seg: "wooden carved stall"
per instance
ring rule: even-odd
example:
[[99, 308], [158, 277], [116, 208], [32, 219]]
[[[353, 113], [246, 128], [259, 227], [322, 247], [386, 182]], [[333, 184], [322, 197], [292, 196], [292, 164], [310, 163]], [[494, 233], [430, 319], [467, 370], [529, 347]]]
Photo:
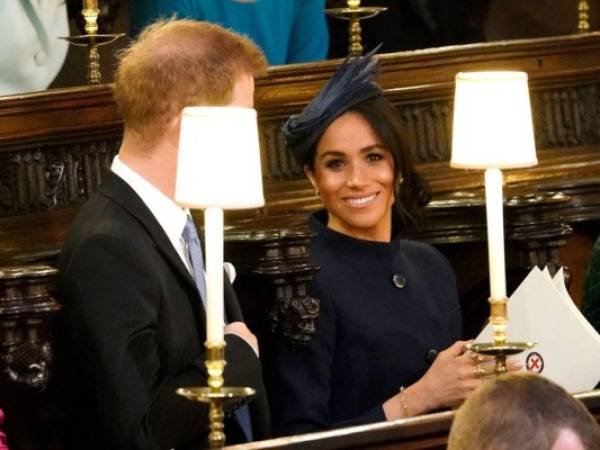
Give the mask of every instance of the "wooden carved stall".
[[[585, 247], [600, 230], [600, 58], [600, 33], [584, 35], [450, 47], [381, 56], [382, 72], [378, 79], [389, 99], [399, 108], [398, 119], [408, 127], [419, 166], [433, 187], [434, 199], [426, 211], [423, 227], [410, 233], [413, 237], [434, 244], [447, 255], [456, 270], [466, 326], [465, 336], [474, 336], [487, 314], [487, 268], [482, 173], [448, 168], [454, 74], [459, 71], [497, 69], [523, 70], [529, 72], [539, 164], [527, 170], [506, 171], [505, 212], [509, 282], [513, 288], [531, 266], [568, 263], [574, 286], [580, 282], [587, 263]], [[96, 191], [119, 147], [122, 125], [108, 85], [51, 91], [0, 98], [0, 404], [7, 412], [6, 431], [22, 441], [13, 448], [47, 448], [59, 438], [52, 433], [57, 393], [52, 382], [52, 357], [61, 351], [53, 347], [52, 318], [60, 313], [60, 299], [53, 298], [53, 266], [68, 227], [81, 204]], [[281, 334], [298, 346], [310, 339], [319, 310], [318, 300], [307, 296], [306, 285], [315, 271], [306, 248], [311, 235], [306, 226], [307, 214], [320, 206], [302, 172], [284, 148], [279, 126], [288, 116], [301, 110], [333, 72], [339, 60], [320, 63], [274, 68], [256, 85], [266, 203], [262, 209], [226, 214], [226, 259], [235, 263], [238, 271], [237, 289], [250, 326], [264, 342], [271, 331]]]

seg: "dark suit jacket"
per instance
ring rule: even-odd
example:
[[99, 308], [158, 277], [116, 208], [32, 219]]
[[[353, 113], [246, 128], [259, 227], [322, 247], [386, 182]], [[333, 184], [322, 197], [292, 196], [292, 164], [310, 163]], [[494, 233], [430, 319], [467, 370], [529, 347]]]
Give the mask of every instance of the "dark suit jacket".
[[[204, 364], [205, 314], [197, 287], [160, 225], [133, 189], [116, 175], [112, 174], [98, 193], [84, 205], [69, 231], [59, 261], [59, 295], [64, 304], [69, 360], [71, 366], [69, 435], [75, 448], [136, 449], [199, 448], [206, 440], [208, 430], [207, 407], [174, 394], [177, 387], [207, 385]], [[237, 336], [227, 335], [225, 382], [231, 386], [249, 386], [257, 389], [257, 395], [250, 405], [255, 440], [267, 437], [269, 424], [260, 363], [250, 346]], [[242, 320], [240, 308], [232, 287], [225, 276], [226, 313], [230, 321]], [[228, 443], [243, 441], [243, 434], [235, 419], [225, 421]]]

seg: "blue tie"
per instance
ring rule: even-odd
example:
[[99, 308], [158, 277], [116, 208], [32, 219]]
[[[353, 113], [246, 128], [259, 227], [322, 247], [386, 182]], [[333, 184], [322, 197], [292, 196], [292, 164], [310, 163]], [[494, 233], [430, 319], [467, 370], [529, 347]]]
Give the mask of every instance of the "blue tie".
[[201, 295], [202, 303], [206, 308], [206, 283], [204, 273], [203, 253], [195, 225], [191, 217], [188, 214], [186, 223], [182, 235], [186, 249], [188, 261], [190, 265], [191, 273]]
[[[186, 249], [188, 261], [191, 266], [191, 272], [195, 282], [200, 292], [204, 307], [206, 307], [206, 283], [204, 273], [203, 253], [195, 225], [191, 217], [188, 214], [186, 223], [182, 235]], [[243, 405], [234, 413], [238, 422], [246, 436], [248, 441], [252, 441], [253, 436], [250, 415], [248, 405]]]

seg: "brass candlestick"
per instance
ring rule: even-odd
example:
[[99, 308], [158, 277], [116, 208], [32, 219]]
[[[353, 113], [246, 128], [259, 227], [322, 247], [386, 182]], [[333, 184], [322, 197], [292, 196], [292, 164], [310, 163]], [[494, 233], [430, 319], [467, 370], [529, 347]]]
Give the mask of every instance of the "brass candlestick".
[[508, 322], [507, 311], [507, 297], [501, 298], [490, 298], [490, 321], [493, 331], [493, 343], [475, 343], [467, 345], [468, 349], [477, 353], [495, 356], [495, 366], [494, 371], [496, 375], [507, 373], [506, 356], [517, 354], [525, 350], [532, 348], [536, 344], [531, 342], [506, 342], [506, 326]]
[[578, 20], [577, 33], [587, 33], [590, 31], [589, 14], [589, 8], [590, 10], [589, 4], [587, 0], [580, 0], [578, 3]]
[[191, 400], [209, 404], [209, 419], [210, 423], [209, 444], [210, 448], [220, 448], [225, 445], [226, 437], [224, 430], [224, 406], [231, 404], [235, 404], [245, 398], [255, 394], [255, 390], [247, 387], [224, 387], [224, 383], [223, 372], [226, 365], [225, 355], [224, 351], [225, 343], [217, 344], [206, 342], [207, 354], [205, 364], [209, 376], [207, 381], [208, 387], [201, 387], [181, 388], [177, 389], [176, 393]]
[[91, 7], [86, 7], [87, 5], [82, 9], [82, 15], [85, 22], [85, 35], [61, 37], [73, 45], [87, 47], [87, 73], [86, 78], [89, 85], [100, 84], [102, 78], [100, 68], [100, 55], [98, 49], [99, 46], [110, 44], [119, 38], [126, 35], [124, 33], [114, 34], [97, 34], [98, 30], [97, 20], [99, 14], [99, 10], [97, 6]]
[[347, 0], [347, 7], [343, 8], [330, 8], [325, 10], [327, 14], [333, 17], [349, 21], [349, 44], [348, 51], [350, 56], [361, 56], [363, 52], [363, 47], [361, 41], [361, 33], [360, 20], [370, 18], [375, 16], [381, 12], [386, 11], [388, 7], [360, 7], [361, 0]]
[[[503, 182], [502, 169], [509, 168], [529, 167], [537, 164], [527, 74], [523, 72], [507, 71], [487, 71], [483, 72], [461, 72], [456, 75], [451, 166], [456, 168], [485, 169], [485, 201], [490, 290], [490, 321], [493, 332], [492, 343], [468, 345], [469, 350], [496, 356], [495, 374], [501, 374], [507, 372], [506, 357], [532, 347], [530, 342], [506, 342], [507, 313], [506, 274], [504, 235], [503, 193]], [[481, 376], [481, 367], [476, 366], [473, 374]]]

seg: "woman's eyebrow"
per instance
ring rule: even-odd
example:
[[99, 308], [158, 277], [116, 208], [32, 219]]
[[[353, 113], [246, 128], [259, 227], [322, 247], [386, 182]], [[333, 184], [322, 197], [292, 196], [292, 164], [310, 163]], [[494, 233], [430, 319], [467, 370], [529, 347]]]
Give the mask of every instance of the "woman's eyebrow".
[[325, 152], [320, 155], [319, 159], [323, 159], [326, 157], [341, 157], [345, 156], [345, 153], [343, 151], [335, 150], [326, 150]]
[[385, 150], [385, 148], [382, 144], [376, 143], [362, 148], [359, 150], [362, 154], [363, 153], [370, 151], [374, 149], [378, 149]]

